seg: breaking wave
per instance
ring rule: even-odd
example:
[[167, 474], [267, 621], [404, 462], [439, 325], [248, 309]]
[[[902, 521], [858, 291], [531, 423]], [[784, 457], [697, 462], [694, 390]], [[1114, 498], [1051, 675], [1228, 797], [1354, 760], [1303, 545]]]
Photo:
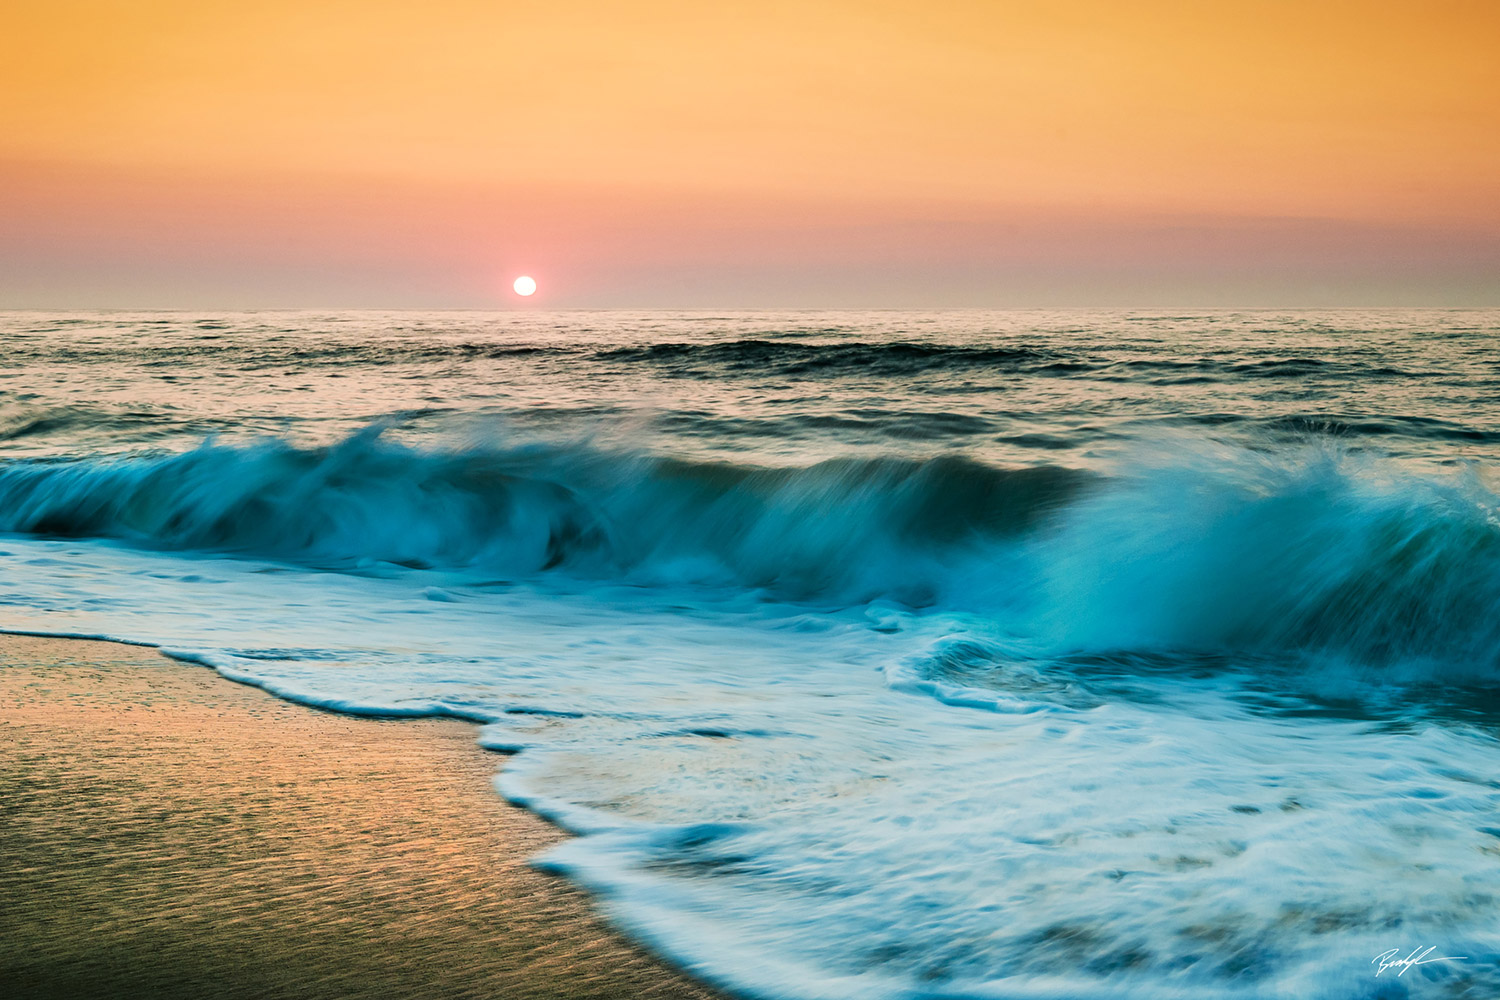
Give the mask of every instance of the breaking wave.
[[1488, 676], [1500, 654], [1500, 516], [1495, 494], [1476, 472], [1428, 478], [1321, 449], [1277, 454], [1187, 451], [1105, 477], [1056, 466], [1001, 469], [955, 455], [930, 459], [840, 459], [794, 469], [689, 461], [574, 446], [454, 451], [419, 450], [385, 440], [375, 428], [326, 448], [299, 448], [276, 439], [241, 448], [210, 444], [182, 454], [12, 462], [0, 468], [0, 530], [58, 537], [102, 537], [150, 548], [242, 553], [339, 570], [386, 564], [506, 577], [556, 572], [587, 580], [749, 589], [780, 598], [842, 604], [879, 600], [977, 613], [1029, 638], [1049, 655], [1133, 649], [1210, 652], [1329, 651], [1371, 663], [1438, 662], [1449, 675]]

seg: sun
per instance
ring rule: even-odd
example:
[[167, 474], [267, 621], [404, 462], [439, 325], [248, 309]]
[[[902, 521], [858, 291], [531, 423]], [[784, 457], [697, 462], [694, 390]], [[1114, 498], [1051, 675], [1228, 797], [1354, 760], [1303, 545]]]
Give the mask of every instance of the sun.
[[524, 275], [516, 278], [513, 284], [514, 291], [519, 295], [524, 296], [530, 296], [537, 290], [537, 284], [535, 280], [529, 276]]

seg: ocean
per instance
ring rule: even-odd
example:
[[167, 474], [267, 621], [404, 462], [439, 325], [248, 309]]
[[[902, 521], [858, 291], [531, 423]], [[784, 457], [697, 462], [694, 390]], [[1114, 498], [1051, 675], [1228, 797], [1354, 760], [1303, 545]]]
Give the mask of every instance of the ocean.
[[1492, 997], [1500, 994], [1500, 405], [1500, 311], [1130, 312], [0, 313], [0, 629], [138, 641], [297, 701], [353, 713], [474, 719], [483, 745], [513, 753], [496, 790], [579, 834], [537, 861], [588, 888], [618, 927], [710, 981], [748, 996], [786, 998]]

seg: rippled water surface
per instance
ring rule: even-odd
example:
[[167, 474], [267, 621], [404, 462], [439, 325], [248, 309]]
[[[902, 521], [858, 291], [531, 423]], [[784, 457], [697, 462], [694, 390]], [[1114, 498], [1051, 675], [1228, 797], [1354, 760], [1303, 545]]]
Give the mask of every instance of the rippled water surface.
[[1393, 454], [1440, 461], [1491, 456], [1500, 436], [1491, 400], [1500, 378], [1492, 343], [1500, 316], [1484, 311], [1155, 314], [1092, 312], [997, 313], [543, 314], [86, 314], [5, 313], [1, 431], [12, 449], [44, 454], [54, 447], [194, 444], [206, 433], [242, 438], [291, 432], [325, 442], [378, 418], [410, 434], [435, 434], [478, 427], [475, 436], [565, 431], [661, 445], [672, 453], [792, 464], [852, 453], [927, 455], [958, 450], [987, 461], [1085, 463], [1144, 435], [1171, 429], [1257, 443], [1321, 433]]

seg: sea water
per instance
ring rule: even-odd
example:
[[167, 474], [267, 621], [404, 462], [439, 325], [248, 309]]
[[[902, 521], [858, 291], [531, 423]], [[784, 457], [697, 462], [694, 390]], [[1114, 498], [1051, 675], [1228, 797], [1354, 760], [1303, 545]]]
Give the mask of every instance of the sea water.
[[1130, 313], [1058, 312], [0, 314], [0, 629], [142, 641], [290, 698], [347, 712], [473, 718], [486, 746], [515, 752], [499, 791], [582, 834], [539, 860], [590, 888], [619, 926], [713, 982], [760, 997], [1475, 997], [1500, 995], [1500, 515], [1493, 472], [1500, 457], [1500, 313], [1467, 311]]

